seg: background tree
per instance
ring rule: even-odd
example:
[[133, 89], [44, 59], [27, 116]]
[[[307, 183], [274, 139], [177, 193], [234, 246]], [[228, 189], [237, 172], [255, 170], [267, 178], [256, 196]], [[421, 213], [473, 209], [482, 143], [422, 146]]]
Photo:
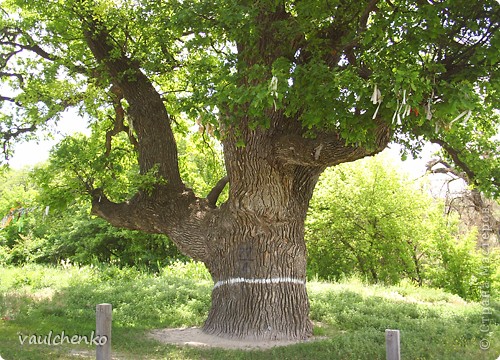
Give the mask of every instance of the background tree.
[[[312, 332], [305, 284], [306, 270], [306, 250], [304, 240], [304, 220], [316, 181], [325, 168], [378, 153], [391, 139], [405, 145], [409, 152], [416, 153], [426, 139], [440, 144], [483, 192], [498, 196], [498, 142], [491, 139], [496, 133], [499, 121], [492, 108], [498, 103], [498, 89], [499, 5], [493, 0], [478, 3], [462, 0], [451, 3], [434, 1], [257, 1], [189, 1], [155, 2], [75, 0], [60, 2], [9, 0], [2, 2], [1, 32], [2, 124], [0, 128], [6, 154], [12, 140], [19, 139], [54, 122], [67, 107], [76, 106], [99, 124], [111, 120], [111, 126], [100, 128], [110, 157], [113, 150], [113, 136], [124, 131], [136, 154], [140, 174], [158, 179], [154, 185], [139, 189], [128, 201], [117, 200], [103, 181], [84, 184], [92, 197], [92, 212], [118, 227], [168, 234], [183, 253], [206, 264], [214, 280], [211, 309], [203, 330], [217, 335], [271, 339], [308, 337]], [[196, 195], [181, 179], [174, 133], [182, 117], [197, 120], [221, 140], [227, 173], [205, 197]], [[228, 200], [218, 207], [217, 198], [227, 182], [229, 186]]]
[[[452, 166], [443, 158], [438, 157], [429, 161], [426, 166], [428, 173], [433, 174], [447, 175], [443, 185], [445, 192], [447, 214], [454, 213], [458, 214], [463, 228], [468, 229], [475, 226], [482, 231], [478, 231], [477, 245], [480, 246], [483, 241], [483, 234], [488, 233], [492, 246], [500, 247], [500, 219], [500, 206], [495, 200], [489, 199], [476, 188], [470, 187], [471, 181], [466, 173], [457, 169]], [[452, 183], [461, 181], [467, 187], [458, 192], [453, 190]], [[488, 224], [485, 223], [484, 214], [488, 214]]]
[[325, 170], [312, 201], [306, 227], [307, 231], [307, 241], [312, 271], [317, 273], [322, 279], [330, 277], [337, 279], [357, 273], [370, 282], [397, 283], [405, 277], [422, 284], [422, 258], [426, 242], [437, 241], [435, 228], [443, 227], [442, 233], [446, 233], [448, 228], [441, 208], [432, 202], [432, 198], [421, 190], [417, 184], [407, 179], [396, 166], [392, 164], [390, 158], [377, 156], [373, 159], [364, 159], [351, 164], [344, 164]]
[[33, 260], [33, 255], [30, 249], [38, 247], [36, 241], [26, 235], [26, 231], [33, 223], [33, 213], [36, 213], [41, 218], [44, 210], [37, 202], [37, 192], [30, 178], [28, 169], [15, 172], [4, 172], [0, 173], [0, 262], [8, 261], [12, 263], [18, 263], [26, 261]]
[[486, 283], [496, 290], [500, 284], [493, 277], [495, 270], [500, 268], [494, 265], [499, 252], [492, 248], [490, 254], [491, 268], [486, 272], [482, 260], [484, 256], [476, 245], [477, 227], [459, 228], [459, 219], [456, 213], [446, 214], [444, 201], [432, 199], [427, 182], [411, 180], [393, 161], [386, 153], [328, 169], [322, 175], [312, 198], [306, 225], [306, 240], [309, 258], [308, 270], [311, 276], [317, 276], [322, 279], [339, 279], [356, 275], [369, 282], [375, 283], [396, 284], [406, 278], [417, 284], [442, 288], [468, 299], [481, 300], [481, 284]]

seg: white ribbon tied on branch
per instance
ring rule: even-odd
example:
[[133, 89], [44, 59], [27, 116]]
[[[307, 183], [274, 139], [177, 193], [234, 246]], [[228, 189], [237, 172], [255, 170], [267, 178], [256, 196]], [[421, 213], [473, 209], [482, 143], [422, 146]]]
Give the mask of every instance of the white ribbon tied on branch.
[[374, 105], [378, 104], [377, 108], [372, 118], [373, 119], [375, 119], [377, 115], [381, 105], [382, 101], [382, 96], [380, 91], [377, 86], [377, 84], [375, 84], [374, 89], [374, 91], [372, 95], [371, 100]]

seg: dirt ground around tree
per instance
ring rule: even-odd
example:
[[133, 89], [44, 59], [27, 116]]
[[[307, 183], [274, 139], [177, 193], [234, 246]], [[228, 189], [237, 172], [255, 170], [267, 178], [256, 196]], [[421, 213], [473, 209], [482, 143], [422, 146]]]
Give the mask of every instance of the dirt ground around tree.
[[149, 333], [149, 336], [163, 343], [181, 345], [200, 347], [214, 347], [228, 349], [253, 350], [258, 349], [267, 349], [279, 346], [286, 346], [299, 343], [305, 343], [322, 339], [320, 337], [316, 337], [306, 340], [290, 341], [292, 340], [251, 340], [229, 339], [203, 333], [200, 328], [192, 327], [188, 328], [180, 328], [158, 329], [154, 330]]

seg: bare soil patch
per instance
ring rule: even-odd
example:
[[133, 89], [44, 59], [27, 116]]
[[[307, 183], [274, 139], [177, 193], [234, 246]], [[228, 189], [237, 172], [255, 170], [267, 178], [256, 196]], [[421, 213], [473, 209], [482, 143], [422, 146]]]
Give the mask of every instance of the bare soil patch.
[[203, 333], [201, 328], [191, 327], [189, 328], [179, 328], [157, 329], [150, 332], [148, 336], [163, 343], [178, 345], [182, 345], [198, 347], [214, 347], [228, 349], [253, 350], [258, 349], [267, 349], [280, 346], [286, 346], [299, 343], [305, 343], [322, 339], [322, 337], [316, 337], [306, 340], [299, 340], [295, 341], [287, 340], [251, 340], [229, 339]]

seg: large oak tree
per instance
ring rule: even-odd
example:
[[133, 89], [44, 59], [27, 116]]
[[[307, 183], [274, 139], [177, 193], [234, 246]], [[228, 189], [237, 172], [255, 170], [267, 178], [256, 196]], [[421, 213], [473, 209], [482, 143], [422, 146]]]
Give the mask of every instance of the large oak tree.
[[[325, 168], [378, 153], [392, 141], [402, 144], [408, 153], [417, 154], [425, 140], [440, 144], [450, 162], [463, 170], [477, 188], [491, 195], [499, 195], [500, 165], [496, 135], [500, 119], [494, 109], [499, 102], [498, 56], [500, 51], [499, 22], [500, 5], [494, 0], [365, 0], [361, 1], [319, 0], [179, 0], [157, 1], [119, 0], [4, 0], [0, 12], [1, 139], [7, 156], [14, 141], [29, 137], [35, 130], [49, 130], [67, 108], [76, 107], [102, 132], [103, 154], [112, 157], [114, 136], [126, 132], [142, 174], [156, 177], [157, 183], [147, 191], [140, 190], [126, 202], [113, 201], [106, 189], [87, 179], [85, 186], [92, 199], [92, 211], [115, 226], [168, 235], [182, 252], [205, 263], [213, 278], [212, 306], [203, 330], [216, 335], [267, 339], [304, 338], [312, 334], [306, 286], [306, 250], [304, 242], [304, 220], [316, 180]], [[227, 173], [206, 196], [197, 196], [181, 179], [175, 135], [182, 119], [190, 119], [222, 143]], [[218, 206], [219, 193], [229, 185], [229, 199]]]

